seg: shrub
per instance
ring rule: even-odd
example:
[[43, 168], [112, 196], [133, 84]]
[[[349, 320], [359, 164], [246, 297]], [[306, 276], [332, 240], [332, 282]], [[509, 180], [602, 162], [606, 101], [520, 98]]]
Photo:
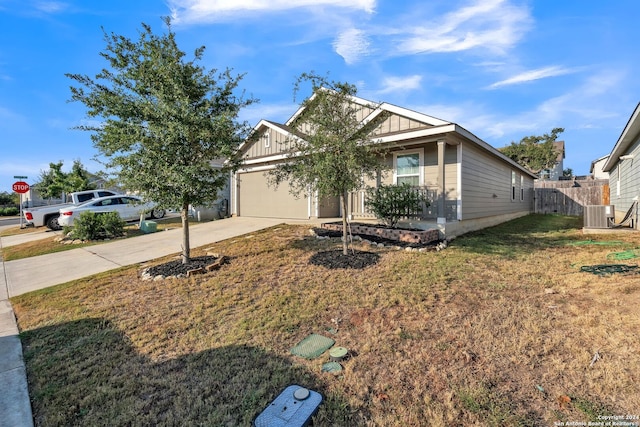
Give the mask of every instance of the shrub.
[[121, 237], [125, 234], [124, 227], [126, 226], [126, 222], [120, 218], [118, 214], [114, 212], [104, 214], [100, 215], [101, 223], [105, 236], [109, 238]]
[[89, 212], [82, 212], [78, 218], [74, 221], [74, 225], [72, 231], [74, 237], [83, 240], [95, 240], [109, 238], [119, 237], [125, 234], [124, 228], [126, 224], [119, 216], [116, 212], [101, 213]]
[[0, 206], [0, 216], [14, 216], [19, 214], [19, 209], [16, 207], [7, 207], [1, 208]]
[[370, 187], [366, 188], [365, 206], [372, 211], [375, 216], [386, 225], [390, 227], [395, 227], [398, 221], [402, 218], [413, 218], [421, 216], [423, 207], [427, 207], [430, 205], [422, 191], [405, 183], [400, 185], [381, 185], [377, 187]]

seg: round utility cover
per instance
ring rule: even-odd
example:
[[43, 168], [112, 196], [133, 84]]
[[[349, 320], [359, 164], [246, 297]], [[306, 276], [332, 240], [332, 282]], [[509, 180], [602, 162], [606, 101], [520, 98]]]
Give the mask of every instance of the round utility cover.
[[331, 349], [329, 353], [331, 362], [332, 361], [340, 361], [344, 359], [347, 355], [348, 351], [346, 348], [342, 347], [337, 347], [332, 349]]
[[298, 400], [304, 400], [308, 398], [310, 394], [309, 390], [305, 388], [301, 387], [295, 391], [294, 394], [294, 398]]

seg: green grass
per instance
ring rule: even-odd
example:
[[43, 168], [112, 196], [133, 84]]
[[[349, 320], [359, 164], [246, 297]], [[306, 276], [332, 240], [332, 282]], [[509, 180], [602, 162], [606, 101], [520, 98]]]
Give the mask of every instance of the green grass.
[[[531, 216], [458, 238], [443, 252], [412, 253], [375, 248], [381, 262], [362, 270], [331, 270], [308, 263], [316, 252], [340, 247], [339, 242], [314, 240], [304, 226], [279, 226], [194, 252], [194, 257], [207, 250], [230, 256], [230, 263], [218, 271], [186, 279], [157, 282], [139, 280], [141, 265], [12, 298], [21, 333], [36, 425], [248, 425], [288, 384], [299, 384], [321, 392], [326, 398], [314, 420], [315, 426], [473, 426], [526, 426], [551, 425], [557, 420], [590, 421], [599, 415], [635, 414], [640, 406], [640, 385], [634, 368], [640, 365], [636, 336], [640, 325], [640, 281], [637, 275], [596, 276], [579, 272], [582, 265], [602, 264], [617, 247], [598, 245], [572, 246], [562, 242], [584, 240], [576, 218]], [[327, 355], [311, 361], [295, 357], [288, 350], [311, 333], [325, 334], [353, 352], [340, 376], [320, 372]], [[597, 240], [620, 240], [626, 246], [638, 245], [636, 234], [591, 237]], [[560, 396], [574, 396], [568, 404], [559, 405]], [[602, 358], [589, 366], [595, 350]]]

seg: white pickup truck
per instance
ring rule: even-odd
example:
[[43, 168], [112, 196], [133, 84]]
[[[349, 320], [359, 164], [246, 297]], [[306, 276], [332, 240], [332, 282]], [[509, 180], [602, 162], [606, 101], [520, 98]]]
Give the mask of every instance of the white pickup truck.
[[85, 191], [75, 192], [67, 194], [66, 203], [52, 205], [29, 209], [23, 211], [25, 220], [27, 221], [27, 225], [32, 225], [37, 227], [46, 226], [50, 229], [55, 230], [61, 229], [58, 220], [60, 214], [59, 209], [73, 205], [77, 205], [93, 199], [106, 196], [117, 195], [118, 193], [108, 190], [89, 190]]

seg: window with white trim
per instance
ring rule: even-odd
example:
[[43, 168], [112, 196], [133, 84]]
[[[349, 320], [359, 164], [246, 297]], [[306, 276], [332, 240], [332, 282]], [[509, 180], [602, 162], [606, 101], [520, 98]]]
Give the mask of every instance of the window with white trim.
[[524, 201], [524, 190], [525, 192], [524, 185], [524, 176], [522, 175], [520, 175], [520, 201]]
[[409, 153], [394, 153], [395, 167], [395, 184], [401, 184], [406, 183], [412, 186], [419, 186], [421, 183], [421, 157], [420, 152], [411, 152]]
[[516, 173], [517, 172], [513, 171], [511, 173], [511, 188], [511, 200], [514, 201], [516, 200]]
[[270, 146], [270, 133], [267, 131], [263, 136], [264, 143], [264, 147], [267, 148], [271, 147]]

